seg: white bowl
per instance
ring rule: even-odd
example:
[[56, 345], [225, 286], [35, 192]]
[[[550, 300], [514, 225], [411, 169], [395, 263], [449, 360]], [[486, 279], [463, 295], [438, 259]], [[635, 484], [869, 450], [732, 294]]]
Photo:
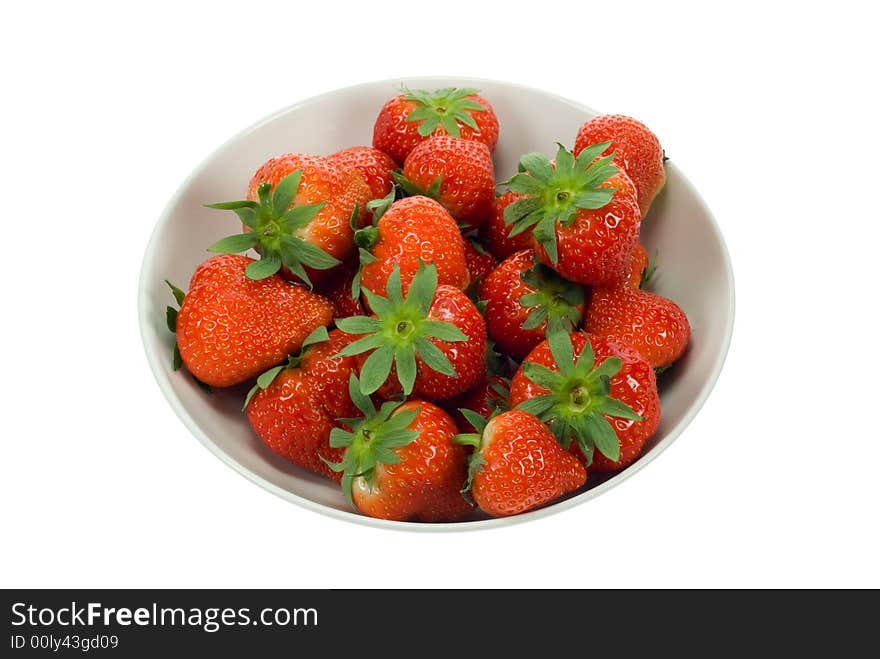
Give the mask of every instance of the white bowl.
[[203, 208], [204, 203], [242, 197], [252, 173], [269, 157], [291, 151], [327, 154], [352, 145], [371, 144], [373, 122], [381, 106], [404, 84], [410, 88], [477, 87], [493, 105], [501, 125], [500, 139], [494, 157], [498, 181], [515, 173], [519, 156], [532, 150], [554, 155], [557, 141], [571, 147], [580, 124], [598, 113], [579, 104], [538, 90], [504, 82], [466, 79], [416, 78], [375, 82], [338, 90], [298, 103], [263, 120], [233, 137], [198, 166], [169, 202], [157, 224], [145, 254], [139, 286], [139, 320], [148, 361], [163, 393], [188, 428], [210, 451], [242, 475], [279, 496], [310, 509], [345, 520], [393, 529], [444, 530], [484, 529], [521, 522], [565, 510], [596, 497], [636, 473], [674, 441], [703, 405], [722, 367], [732, 333], [734, 310], [734, 285], [730, 261], [721, 233], [706, 205], [673, 162], [668, 162], [666, 190], [657, 198], [643, 226], [642, 239], [651, 255], [656, 250], [662, 258], [652, 290], [673, 299], [685, 310], [694, 331], [685, 357], [661, 378], [662, 422], [636, 463], [587, 490], [546, 507], [514, 517], [447, 524], [403, 523], [372, 519], [351, 510], [337, 486], [276, 456], [255, 436], [240, 408], [247, 386], [205, 394], [184, 371], [172, 372], [169, 363], [174, 339], [165, 326], [165, 308], [173, 299], [162, 280], [167, 279], [185, 289], [196, 266], [210, 256], [205, 249], [219, 238], [241, 229], [234, 215]]

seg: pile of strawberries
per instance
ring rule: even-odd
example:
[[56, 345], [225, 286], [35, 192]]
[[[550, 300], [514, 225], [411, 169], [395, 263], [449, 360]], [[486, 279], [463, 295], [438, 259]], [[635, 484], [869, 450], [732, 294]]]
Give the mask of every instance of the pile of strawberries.
[[[271, 450], [298, 465], [339, 482], [350, 502], [366, 515], [395, 520], [450, 522], [470, 518], [477, 507], [492, 516], [512, 515], [542, 506], [585, 485], [589, 474], [613, 472], [633, 462], [658, 426], [660, 411], [656, 374], [681, 356], [691, 335], [687, 317], [675, 303], [643, 289], [653, 270], [638, 239], [641, 223], [665, 180], [663, 152], [656, 137], [641, 123], [623, 116], [597, 116], [581, 126], [572, 151], [559, 144], [554, 161], [537, 152], [522, 156], [517, 174], [500, 184], [506, 191], [497, 196], [492, 156], [500, 128], [491, 104], [473, 89], [405, 91], [387, 102], [376, 119], [372, 147], [353, 147], [325, 157], [292, 153], [270, 159], [252, 176], [245, 200], [208, 205], [237, 213], [244, 230], [208, 247], [218, 254], [195, 269], [187, 294], [172, 286], [180, 310], [168, 307], [168, 327], [177, 334], [173, 361], [210, 388], [256, 381], [243, 404], [252, 428]], [[253, 249], [260, 258], [240, 255]]]

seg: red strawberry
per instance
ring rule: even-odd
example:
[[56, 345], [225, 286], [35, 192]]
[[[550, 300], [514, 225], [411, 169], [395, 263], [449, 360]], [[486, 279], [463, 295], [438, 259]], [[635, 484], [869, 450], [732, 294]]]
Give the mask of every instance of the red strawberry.
[[386, 289], [389, 276], [395, 266], [399, 267], [405, 292], [422, 263], [434, 263], [438, 273], [438, 284], [450, 285], [463, 290], [467, 289], [470, 282], [465, 255], [464, 241], [455, 222], [446, 210], [437, 202], [426, 197], [411, 197], [394, 202], [390, 197], [384, 201], [391, 206], [383, 213], [383, 206], [375, 206], [375, 213], [378, 218], [375, 225], [359, 230], [356, 235], [356, 241], [361, 250], [361, 270], [359, 280], [359, 287], [381, 295]]
[[388, 195], [394, 187], [392, 172], [397, 169], [397, 165], [393, 159], [385, 153], [374, 148], [366, 146], [356, 146], [332, 154], [327, 158], [345, 172], [356, 171], [361, 175], [366, 185], [357, 201], [359, 205], [359, 215], [358, 226], [364, 226], [370, 222], [370, 215], [366, 204], [373, 199], [381, 199]]
[[497, 141], [499, 129], [498, 121], [490, 104], [473, 89], [444, 88], [433, 92], [421, 90], [409, 90], [389, 100], [382, 108], [375, 122], [373, 137], [373, 146], [390, 155], [399, 163], [403, 163], [410, 151], [419, 143], [434, 134], [443, 134], [484, 143], [492, 152]]
[[583, 287], [567, 281], [545, 266], [535, 263], [534, 254], [531, 250], [523, 250], [509, 257], [483, 281], [480, 287], [480, 298], [486, 301], [484, 313], [489, 336], [502, 351], [516, 360], [521, 360], [539, 343], [544, 340], [546, 333], [559, 329], [569, 333], [578, 327], [584, 312], [585, 296]]
[[498, 261], [477, 242], [473, 240], [465, 240], [464, 244], [465, 250], [465, 257], [470, 281], [472, 285], [483, 279], [498, 266]]
[[475, 446], [470, 461], [468, 483], [473, 499], [484, 512], [494, 516], [506, 516], [519, 514], [544, 505], [582, 486], [586, 480], [586, 470], [576, 457], [562, 448], [554, 436], [538, 418], [521, 410], [512, 410], [501, 414], [486, 422], [478, 415], [463, 409], [477, 433], [457, 436], [456, 443]]
[[360, 385], [353, 375], [349, 387], [351, 398], [363, 414], [361, 418], [349, 419], [351, 432], [338, 429], [332, 431], [330, 442], [333, 447], [345, 450], [343, 460], [332, 465], [333, 469], [342, 473], [342, 489], [360, 512], [372, 517], [401, 521], [446, 522], [460, 521], [470, 513], [471, 507], [459, 492], [467, 476], [466, 449], [452, 442], [458, 430], [449, 415], [440, 408], [427, 401], [387, 402], [377, 411], [368, 397], [360, 393]]
[[479, 235], [487, 250], [497, 258], [503, 260], [515, 252], [532, 248], [532, 231], [529, 229], [512, 237], [508, 237], [512, 227], [505, 223], [504, 216], [505, 209], [513, 202], [522, 199], [526, 195], [521, 195], [510, 192], [506, 192], [494, 200], [493, 209], [486, 221], [479, 228]]
[[615, 153], [614, 162], [625, 171], [632, 181], [637, 191], [637, 197], [642, 217], [646, 215], [653, 200], [665, 183], [664, 152], [657, 137], [642, 123], [632, 118], [620, 115], [602, 115], [589, 120], [579, 129], [574, 150], [576, 156], [584, 149], [593, 144], [611, 142], [602, 155]]
[[326, 460], [337, 461], [342, 459], [343, 451], [329, 446], [330, 431], [338, 425], [336, 418], [353, 416], [358, 412], [347, 393], [349, 379], [356, 367], [356, 359], [352, 357], [333, 357], [353, 339], [337, 329], [328, 334], [326, 328], [320, 327], [304, 343], [302, 352], [290, 358], [286, 364], [273, 368], [261, 375], [245, 402], [248, 418], [254, 430], [271, 450], [300, 466], [338, 481], [341, 476], [327, 465]]
[[364, 355], [360, 372], [362, 392], [369, 395], [378, 390], [381, 396], [390, 397], [402, 389], [404, 394], [433, 399], [451, 398], [475, 385], [485, 374], [486, 331], [484, 319], [468, 297], [455, 287], [437, 285], [437, 270], [433, 265], [421, 266], [404, 298], [399, 268], [395, 267], [387, 283], [387, 297], [378, 296], [364, 288], [369, 305], [376, 315], [372, 317], [360, 316], [337, 320], [337, 325], [342, 331], [363, 336], [339, 353], [346, 356]]
[[546, 157], [538, 153], [528, 154], [521, 159], [520, 166], [524, 171], [512, 177], [508, 183], [511, 191], [525, 195], [523, 199], [511, 203], [505, 211], [505, 221], [514, 226], [510, 235], [516, 235], [533, 227], [533, 242], [538, 259], [572, 282], [593, 285], [612, 285], [620, 282], [625, 278], [630, 256], [639, 235], [641, 217], [635, 197], [635, 189], [626, 174], [610, 164], [611, 156], [596, 159], [607, 147], [607, 143], [585, 148], [575, 160], [570, 152], [560, 146], [554, 167]]
[[675, 302], [659, 295], [627, 286], [612, 288], [594, 288], [585, 321], [585, 329], [592, 334], [611, 335], [621, 342], [637, 350], [653, 368], [663, 368], [669, 366], [683, 354], [689, 341], [691, 331], [687, 316]]
[[466, 409], [476, 412], [483, 418], [487, 418], [509, 409], [509, 381], [499, 376], [494, 376], [483, 380], [474, 387], [455, 398], [441, 404], [452, 415], [459, 428], [466, 432], [472, 432], [476, 430], [461, 413], [460, 409]]
[[360, 296], [353, 296], [353, 281], [359, 271], [357, 261], [349, 260], [333, 271], [332, 276], [321, 282], [316, 287], [316, 292], [328, 299], [333, 307], [333, 318], [342, 318], [364, 314], [364, 309], [360, 301]]
[[377, 149], [367, 146], [358, 146], [338, 151], [327, 158], [336, 163], [344, 171], [355, 169], [360, 173], [369, 187], [370, 195], [367, 200], [383, 198], [390, 192], [394, 184], [391, 174], [397, 167], [395, 161], [387, 154]]
[[531, 352], [512, 379], [510, 405], [535, 415], [545, 422], [562, 445], [584, 458], [593, 472], [605, 472], [620, 469], [635, 460], [645, 443], [656, 431], [660, 418], [660, 405], [654, 371], [644, 358], [633, 349], [609, 337], [600, 337], [579, 332], [574, 334], [554, 333]]
[[258, 375], [299, 350], [305, 338], [319, 326], [327, 325], [332, 320], [332, 308], [327, 300], [301, 287], [288, 283], [275, 274], [257, 281], [247, 278], [244, 272], [254, 260], [240, 255], [219, 255], [201, 264], [192, 276], [189, 292], [183, 300], [175, 321], [179, 353], [188, 370], [197, 378], [208, 385], [222, 387], [235, 385]]
[[396, 181], [408, 195], [426, 195], [439, 201], [450, 213], [462, 227], [471, 228], [480, 225], [491, 212], [495, 197], [494, 167], [489, 149], [482, 143], [446, 136], [434, 136], [420, 143], [407, 156], [401, 175], [395, 176]]
[[253, 248], [261, 253], [261, 260], [248, 268], [247, 277], [254, 279], [267, 277], [281, 270], [286, 279], [308, 283], [325, 277], [328, 271], [354, 252], [353, 233], [350, 222], [358, 200], [365, 195], [366, 184], [356, 171], [344, 172], [336, 165], [324, 158], [299, 154], [287, 154], [269, 160], [254, 174], [249, 186], [247, 200], [209, 204], [213, 208], [235, 211], [244, 224], [245, 233], [227, 237], [207, 249], [221, 253], [238, 253]]

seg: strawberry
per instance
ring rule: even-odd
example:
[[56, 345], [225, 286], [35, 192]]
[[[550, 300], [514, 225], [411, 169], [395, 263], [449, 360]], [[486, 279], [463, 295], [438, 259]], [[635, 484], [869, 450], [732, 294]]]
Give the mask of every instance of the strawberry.
[[453, 417], [459, 428], [467, 432], [477, 431], [461, 413], [460, 409], [467, 409], [475, 412], [485, 419], [509, 409], [509, 380], [499, 376], [486, 377], [473, 388], [448, 401], [444, 401], [442, 405]]
[[211, 386], [224, 387], [238, 384], [258, 375], [298, 351], [305, 339], [318, 327], [329, 324], [332, 318], [332, 307], [326, 299], [301, 287], [287, 282], [275, 274], [255, 281], [246, 276], [246, 271], [255, 261], [244, 256], [229, 254], [213, 257], [200, 265], [192, 276], [189, 293], [184, 298], [174, 321], [177, 335], [177, 346], [183, 363], [195, 377]]
[[608, 155], [614, 152], [614, 162], [626, 172], [636, 188], [638, 203], [642, 218], [646, 215], [653, 200], [665, 183], [664, 152], [656, 136], [642, 123], [632, 118], [620, 115], [602, 115], [589, 120], [580, 129], [577, 136], [574, 151], [576, 156], [585, 148], [598, 143], [609, 143], [608, 147], [601, 155]]
[[338, 481], [341, 476], [327, 466], [326, 460], [341, 460], [343, 452], [337, 448], [331, 448], [329, 442], [331, 430], [339, 425], [336, 418], [354, 416], [357, 411], [347, 393], [349, 378], [356, 368], [356, 358], [333, 356], [352, 341], [350, 336], [338, 330], [328, 331], [321, 326], [307, 338], [300, 353], [289, 358], [287, 363], [273, 368], [261, 375], [244, 402], [250, 424], [256, 433], [272, 451], [300, 466]]
[[355, 283], [355, 293], [363, 289], [378, 295], [385, 291], [389, 276], [396, 265], [399, 268], [405, 293], [421, 262], [434, 263], [437, 269], [439, 284], [452, 286], [464, 290], [468, 288], [470, 281], [465, 254], [464, 241], [454, 220], [439, 203], [426, 197], [411, 197], [394, 202], [390, 195], [381, 201], [370, 205], [374, 212], [374, 224], [356, 232], [355, 240], [360, 249], [361, 271]]
[[533, 243], [539, 260], [572, 282], [593, 285], [618, 283], [625, 278], [630, 256], [639, 235], [641, 217], [635, 197], [635, 188], [627, 176], [611, 164], [612, 155], [596, 159], [609, 145], [605, 143], [585, 148], [575, 160], [570, 152], [560, 145], [554, 167], [546, 157], [536, 153], [528, 154], [520, 160], [521, 171], [508, 181], [509, 190], [526, 196], [508, 205], [504, 213], [506, 222], [513, 226], [510, 236], [514, 236], [533, 227]]
[[329, 300], [333, 307], [333, 318], [340, 318], [364, 314], [364, 309], [360, 301], [360, 297], [352, 295], [353, 282], [358, 273], [358, 265], [356, 260], [349, 260], [334, 270], [331, 276], [316, 285], [315, 291]]
[[359, 172], [369, 187], [369, 195], [366, 201], [385, 197], [391, 190], [394, 184], [391, 174], [397, 167], [395, 161], [387, 154], [377, 149], [367, 146], [356, 146], [336, 152], [327, 158], [335, 163], [344, 171], [353, 169]]
[[435, 199], [443, 205], [463, 228], [472, 228], [480, 225], [491, 213], [495, 197], [494, 168], [490, 150], [483, 143], [447, 136], [434, 136], [418, 144], [407, 156], [401, 174], [395, 176], [395, 180], [409, 196], [424, 195]]
[[492, 211], [485, 222], [479, 226], [479, 235], [487, 250], [498, 259], [503, 260], [515, 252], [532, 248], [532, 230], [528, 229], [512, 237], [508, 236], [513, 228], [505, 223], [504, 214], [506, 208], [515, 201], [525, 197], [511, 192], [506, 192], [494, 200]]
[[588, 335], [582, 332], [567, 334], [558, 331], [536, 347], [522, 364], [512, 380], [510, 402], [511, 406], [535, 415], [547, 424], [561, 445], [583, 458], [593, 472], [613, 471], [628, 465], [637, 457], [645, 443], [657, 429], [660, 418], [660, 405], [654, 371], [641, 355], [633, 349], [611, 338]]
[[585, 330], [592, 334], [611, 335], [621, 342], [637, 350], [653, 368], [660, 369], [669, 366], [683, 354], [689, 341], [691, 331], [687, 316], [676, 303], [659, 295], [627, 286], [612, 288], [597, 288], [593, 290], [585, 321]]
[[[463, 292], [450, 286], [438, 286], [436, 266], [422, 264], [404, 298], [399, 267], [395, 266], [387, 283], [387, 298], [364, 289], [367, 300], [376, 315], [371, 317], [361, 316], [337, 320], [337, 327], [345, 332], [362, 336], [340, 352], [342, 356], [363, 355], [360, 373], [362, 392], [368, 395], [379, 390], [380, 396], [389, 397], [402, 390], [404, 394], [433, 399], [450, 398], [473, 386], [485, 375], [486, 330], [484, 320], [475, 306]], [[397, 382], [388, 379], [393, 374]]]
[[472, 286], [483, 279], [498, 266], [498, 262], [496, 258], [485, 250], [482, 245], [474, 240], [470, 239], [464, 241], [465, 257], [470, 281]]
[[345, 172], [356, 171], [361, 175], [366, 185], [357, 199], [359, 207], [359, 214], [358, 227], [364, 226], [369, 223], [370, 216], [366, 206], [369, 201], [387, 196], [393, 188], [394, 184], [392, 172], [397, 169], [397, 165], [393, 159], [385, 153], [374, 148], [366, 146], [358, 146], [338, 151], [327, 158]]
[[480, 286], [480, 298], [486, 301], [484, 313], [489, 336], [503, 352], [517, 360], [522, 360], [550, 331], [561, 330], [569, 333], [579, 326], [584, 313], [585, 295], [583, 287], [565, 280], [548, 267], [535, 263], [534, 253], [530, 250], [523, 250], [512, 255], [502, 262], [500, 266], [487, 276]]
[[586, 480], [586, 470], [576, 457], [562, 448], [554, 436], [538, 418], [521, 410], [504, 412], [486, 422], [481, 416], [469, 410], [462, 410], [477, 432], [456, 436], [455, 443], [474, 446], [474, 451], [469, 462], [467, 488], [480, 509], [493, 516], [508, 516], [522, 513], [547, 504], [582, 486]]
[[440, 408], [429, 402], [416, 400], [407, 402], [391, 401], [385, 403], [377, 410], [368, 396], [362, 394], [356, 377], [352, 375], [349, 386], [350, 396], [363, 416], [342, 420], [350, 427], [350, 431], [337, 428], [330, 432], [330, 446], [345, 451], [341, 461], [328, 465], [340, 474], [343, 491], [358, 510], [371, 517], [401, 521], [452, 522], [461, 520], [471, 512], [471, 506], [461, 495], [460, 490], [467, 476], [466, 450], [453, 442], [457, 429], [450, 416]]
[[373, 137], [373, 146], [389, 155], [399, 163], [403, 163], [410, 151], [418, 144], [434, 134], [446, 134], [454, 137], [481, 142], [493, 151], [497, 142], [499, 129], [497, 118], [490, 104], [473, 89], [463, 88], [444, 88], [432, 92], [421, 90], [409, 90], [389, 100], [380, 111], [375, 123]]
[[245, 233], [227, 237], [208, 247], [209, 251], [221, 253], [239, 253], [254, 248], [261, 254], [261, 260], [248, 267], [247, 277], [257, 279], [270, 276], [281, 270], [284, 277], [293, 281], [301, 281], [311, 286], [313, 280], [322, 279], [328, 271], [354, 252], [350, 219], [356, 208], [358, 199], [365, 196], [366, 183], [356, 171], [345, 172], [325, 158], [299, 154], [288, 154], [269, 160], [255, 173], [250, 183], [246, 200], [208, 204], [209, 208], [234, 210], [244, 224]]

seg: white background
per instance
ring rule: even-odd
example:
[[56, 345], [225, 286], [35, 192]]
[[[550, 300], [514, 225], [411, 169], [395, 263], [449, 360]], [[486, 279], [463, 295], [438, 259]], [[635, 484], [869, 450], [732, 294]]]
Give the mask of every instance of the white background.
[[[0, 10], [2, 86], [0, 159], [6, 253], [0, 261], [3, 312], [0, 587], [409, 587], [880, 586], [878, 364], [877, 350], [878, 130], [876, 21], [860, 3], [736, 3], [724, 11], [709, 3], [487, 3], [446, 1], [437, 3], [359, 3], [342, 11], [342, 3], [27, 3], [4, 3]], [[599, 109], [636, 115], [652, 127], [713, 209], [729, 244], [737, 280], [737, 322], [727, 366], [705, 408], [674, 445], [636, 477], [588, 504], [544, 520], [489, 532], [436, 535], [389, 532], [340, 522], [288, 504], [246, 481], [209, 454], [178, 421], [153, 380], [141, 347], [136, 318], [137, 277], [144, 247], [163, 206], [191, 169], [230, 135], [281, 107], [321, 92], [371, 79], [436, 74], [506, 79], [546, 89]]]

